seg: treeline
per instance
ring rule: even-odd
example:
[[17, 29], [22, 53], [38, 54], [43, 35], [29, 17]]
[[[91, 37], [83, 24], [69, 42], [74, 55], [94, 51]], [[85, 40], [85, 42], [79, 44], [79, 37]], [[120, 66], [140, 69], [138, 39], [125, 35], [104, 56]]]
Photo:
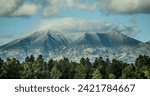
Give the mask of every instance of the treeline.
[[80, 63], [72, 62], [65, 58], [59, 61], [55, 61], [52, 59], [51, 59], [47, 62], [45, 62], [43, 57], [40, 55], [36, 58], [32, 55], [30, 56], [25, 58], [24, 62], [20, 62], [14, 58], [10, 59], [10, 58], [5, 59], [7, 60], [2, 60], [0, 57], [0, 78], [3, 79], [150, 79], [150, 57], [143, 55], [145, 56], [140, 55], [136, 60], [134, 64], [129, 64], [119, 60], [114, 59], [111, 61], [108, 59], [105, 60], [101, 57], [95, 59], [94, 63], [91, 63], [89, 59], [90, 58], [82, 58], [80, 59]]

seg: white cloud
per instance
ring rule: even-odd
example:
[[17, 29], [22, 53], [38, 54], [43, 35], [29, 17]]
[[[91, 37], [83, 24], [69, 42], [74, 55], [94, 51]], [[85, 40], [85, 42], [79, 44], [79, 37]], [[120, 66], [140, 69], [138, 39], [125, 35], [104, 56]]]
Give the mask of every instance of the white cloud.
[[90, 0], [93, 2], [89, 3], [88, 0], [46, 0], [47, 2], [46, 6], [44, 8], [44, 15], [46, 16], [50, 16], [57, 15], [60, 11], [65, 9], [66, 8], [75, 8], [80, 10], [84, 10], [93, 11], [97, 9], [98, 7], [101, 11], [102, 10], [109, 13], [126, 14], [131, 14], [144, 13], [148, 13], [146, 14], [150, 13], [150, 0]]
[[98, 3], [100, 8], [102, 8], [102, 9], [111, 13], [127, 14], [131, 14], [144, 13], [150, 13], [150, 0], [97, 0]]
[[23, 5], [17, 10], [13, 13], [10, 15], [15, 16], [32, 16], [36, 14], [38, 10], [38, 6], [34, 4], [25, 4]]
[[31, 2], [27, 3], [24, 2], [27, 0], [0, 0], [0, 16], [9, 16], [7, 17], [16, 16], [31, 16], [35, 15], [38, 10], [38, 5], [35, 4]]
[[124, 25], [126, 24], [120, 23], [114, 27], [113, 30], [114, 30], [123, 34], [128, 35], [126, 36], [132, 37], [136, 36], [140, 31], [140, 29], [136, 26], [137, 25], [129, 26]]
[[89, 20], [83, 19], [71, 18], [67, 17], [69, 18], [52, 19], [47, 19], [42, 21], [37, 25], [35, 27], [34, 31], [40, 31], [49, 30], [63, 32], [96, 32], [105, 31], [111, 27], [112, 27], [112, 23], [111, 25], [109, 21], [101, 20]]
[[21, 6], [23, 5], [21, 4], [23, 4], [25, 0], [0, 0], [0, 16], [9, 16], [11, 14]]
[[64, 5], [66, 4], [66, 0], [47, 0], [47, 3], [45, 7], [44, 8], [44, 14], [43, 12], [44, 16], [48, 16], [55, 15], [58, 13], [68, 5]]
[[76, 8], [78, 9], [85, 10], [93, 11], [96, 10], [97, 4], [95, 3], [91, 4], [85, 3], [78, 3], [80, 4], [76, 4]]
[[84, 10], [93, 11], [97, 9], [98, 7], [101, 11], [102, 9], [104, 12], [122, 14], [133, 14], [142, 13], [149, 14], [150, 12], [150, 0], [91, 0], [89, 3], [89, 0], [0, 0], [0, 16], [31, 16], [35, 15], [38, 11], [42, 12], [44, 16], [52, 16], [57, 15], [61, 12], [60, 11], [70, 8], [74, 8], [80, 10]]
[[33, 31], [31, 32], [39, 31], [44, 32], [50, 30], [50, 31], [54, 31], [69, 33], [87, 32], [108, 32], [114, 30], [112, 31], [116, 31], [126, 35], [132, 37], [136, 36], [140, 31], [140, 30], [137, 26], [133, 25], [134, 26], [128, 26], [123, 23], [120, 23], [115, 25], [110, 22], [111, 21], [101, 20], [82, 19], [74, 18], [68, 18], [70, 17], [66, 18], [48, 19], [42, 21], [38, 24], [35, 26], [34, 27]]
[[44, 9], [44, 16], [50, 16], [57, 15], [60, 11], [65, 9], [68, 8], [75, 8], [81, 10], [87, 10], [91, 11], [96, 10], [96, 2], [92, 3], [87, 3], [86, 1], [88, 0], [86, 0], [83, 2], [79, 2], [79, 0], [47, 0], [46, 4], [47, 2], [46, 6], [44, 5], [45, 6]]

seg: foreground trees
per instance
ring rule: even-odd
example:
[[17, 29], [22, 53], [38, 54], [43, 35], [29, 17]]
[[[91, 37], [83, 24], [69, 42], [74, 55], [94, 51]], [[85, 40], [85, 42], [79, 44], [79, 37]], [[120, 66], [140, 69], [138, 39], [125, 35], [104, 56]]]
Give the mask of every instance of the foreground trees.
[[80, 62], [79, 63], [73, 62], [71, 62], [66, 58], [63, 59], [58, 61], [53, 61], [55, 60], [51, 59], [47, 62], [45, 62], [43, 57], [44, 56], [40, 55], [36, 58], [32, 55], [31, 56], [24, 58], [26, 59], [22, 62], [20, 62], [14, 58], [7, 58], [6, 60], [2, 60], [0, 57], [0, 78], [7, 79], [137, 79], [150, 79], [150, 57], [144, 55], [144, 56], [141, 55], [136, 59], [135, 64], [128, 64], [119, 60], [114, 59], [111, 61], [108, 59], [104, 60], [102, 57], [96, 58], [94, 62], [92, 64], [89, 59], [90, 58], [81, 58]]
[[1, 61], [2, 62], [1, 66], [2, 64], [0, 71], [1, 69], [0, 73], [1, 71], [0, 76], [2, 78], [7, 79], [8, 78], [13, 79], [17, 79], [21, 78], [21, 72], [22, 74], [21, 70], [22, 72], [22, 66], [19, 61], [14, 58], [11, 59], [7, 58], [5, 62]]

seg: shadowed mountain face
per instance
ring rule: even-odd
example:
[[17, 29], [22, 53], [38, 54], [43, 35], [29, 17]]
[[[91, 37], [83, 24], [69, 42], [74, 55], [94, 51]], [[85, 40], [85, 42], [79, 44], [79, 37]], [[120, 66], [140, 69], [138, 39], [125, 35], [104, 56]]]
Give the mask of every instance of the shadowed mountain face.
[[[36, 56], [40, 54], [42, 54], [46, 59], [53, 58], [57, 58], [57, 59], [62, 56], [64, 56], [74, 61], [78, 61], [81, 57], [88, 57], [94, 60], [97, 57], [101, 56], [105, 58], [115, 59], [113, 58], [115, 58], [130, 62], [134, 60], [137, 56], [141, 54], [145, 54], [147, 55], [150, 51], [145, 44], [139, 41], [117, 32], [111, 31], [112, 32], [102, 33], [93, 33], [95, 32], [88, 33], [84, 32], [77, 36], [73, 35], [71, 36], [73, 37], [66, 37], [66, 35], [56, 32], [51, 32], [47, 31], [49, 32], [36, 32], [26, 37], [18, 39], [2, 46], [0, 48], [0, 57], [4, 58], [9, 57], [14, 57], [20, 60], [23, 60], [27, 55], [31, 55], [32, 54]], [[72, 40], [68, 39], [71, 38]]]
[[76, 43], [73, 45], [85, 45], [94, 47], [98, 46], [99, 47], [106, 47], [113, 48], [123, 46], [128, 46], [132, 47], [137, 46], [143, 42], [141, 42], [139, 41], [126, 36], [126, 35], [121, 34], [117, 32], [101, 33], [95, 33], [91, 32], [93, 33], [83, 33], [82, 36], [77, 39], [79, 40], [75, 40], [77, 41], [73, 43]]
[[5, 58], [8, 57], [13, 57], [17, 58], [21, 60], [27, 56], [28, 55], [32, 55], [30, 54], [37, 55], [42, 54], [43, 56], [48, 57], [49, 55], [53, 55], [52, 56], [57, 52], [59, 53], [61, 51], [58, 51], [64, 48], [64, 47], [68, 45], [68, 41], [61, 33], [55, 32], [35, 32], [28, 36], [23, 38], [18, 39], [7, 44], [0, 47], [0, 56]]
[[24, 50], [39, 49], [44, 51], [45, 49], [45, 51], [48, 50], [57, 50], [62, 48], [66, 46], [68, 43], [67, 39], [64, 37], [63, 36], [63, 35], [59, 33], [47, 32], [36, 32], [24, 38], [19, 39], [11, 42], [7, 44], [0, 47], [0, 50], [15, 50], [19, 49], [20, 50]]

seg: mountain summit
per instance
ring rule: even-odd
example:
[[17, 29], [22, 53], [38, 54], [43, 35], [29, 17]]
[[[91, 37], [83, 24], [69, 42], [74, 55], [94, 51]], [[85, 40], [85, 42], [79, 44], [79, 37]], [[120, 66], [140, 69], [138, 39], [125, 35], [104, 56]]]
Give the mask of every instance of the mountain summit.
[[50, 51], [55, 52], [53, 51], [58, 51], [62, 49], [66, 46], [68, 45], [68, 41], [61, 33], [55, 32], [51, 32], [47, 31], [49, 32], [37, 32], [33, 33], [30, 35], [26, 37], [15, 40], [7, 44], [0, 47], [0, 53], [1, 51], [0, 57], [2, 53], [2, 57], [8, 57], [6, 56], [11, 57], [9, 56], [14, 57], [18, 56], [20, 60], [20, 55], [21, 57], [21, 58], [26, 56], [29, 55], [33, 54], [34, 55], [42, 54], [47, 56]]
[[67, 45], [68, 43], [67, 39], [64, 37], [63, 36], [63, 35], [59, 33], [60, 34], [53, 32], [36, 32], [34, 33], [33, 33], [30, 35], [26, 37], [13, 41], [7, 44], [0, 47], [1, 50], [8, 50], [12, 49], [14, 50], [19, 49], [23, 50], [30, 49], [34, 49], [39, 48], [43, 50], [49, 49], [48, 50], [58, 49], [63, 47]]
[[73, 32], [71, 38], [69, 38], [63, 34], [58, 32], [54, 32], [48, 31], [46, 32], [37, 32], [33, 33], [30, 35], [13, 41], [0, 47], [0, 55], [2, 58], [13, 57], [18, 58], [16, 59], [22, 60], [27, 56], [32, 54], [33, 55], [38, 56], [36, 55], [42, 54], [43, 55], [45, 59], [54, 58], [54, 59], [60, 57], [64, 56], [72, 60], [73, 61], [78, 61], [82, 57], [88, 57], [92, 60], [96, 59], [95, 58], [100, 56], [104, 58], [114, 59], [115, 58], [125, 61], [129, 62], [133, 62], [137, 56], [141, 54], [146, 54], [147, 56], [150, 51], [144, 43], [129, 37], [118, 32], [112, 31], [106, 33], [84, 32], [80, 33], [76, 38]]

